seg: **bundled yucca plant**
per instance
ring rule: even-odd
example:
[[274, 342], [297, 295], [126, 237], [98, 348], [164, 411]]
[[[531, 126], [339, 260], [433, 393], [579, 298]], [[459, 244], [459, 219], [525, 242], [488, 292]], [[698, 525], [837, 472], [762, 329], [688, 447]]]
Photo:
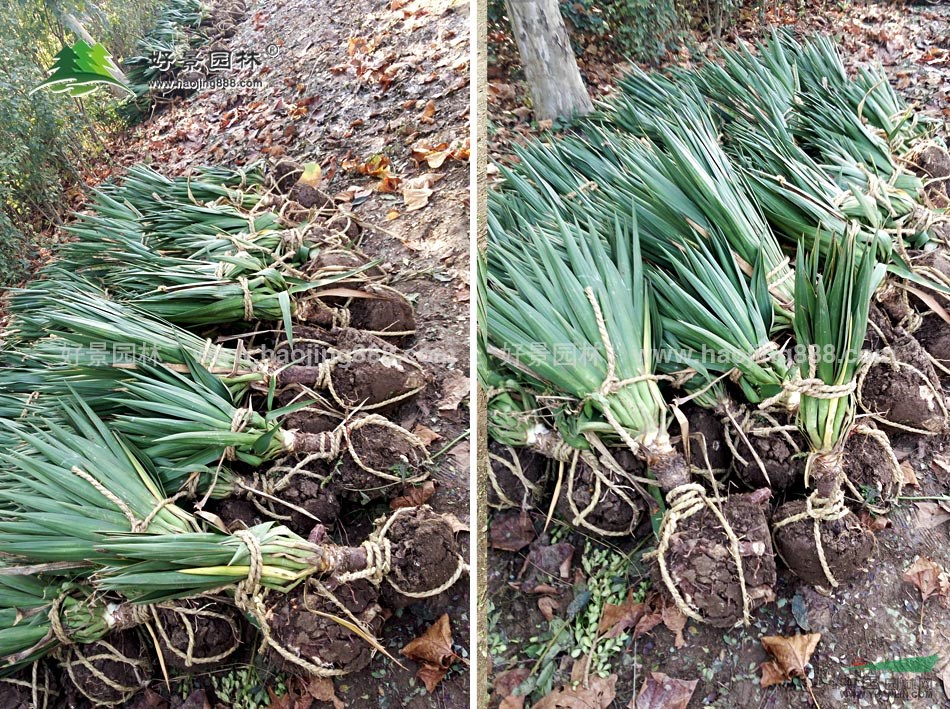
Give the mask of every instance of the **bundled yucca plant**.
[[873, 536], [844, 505], [844, 446], [854, 424], [856, 377], [867, 326], [871, 296], [885, 275], [885, 266], [879, 263], [871, 250], [860, 250], [853, 237], [834, 244], [830, 253], [823, 255], [815, 244], [800, 243], [797, 262], [795, 330], [798, 344], [801, 400], [797, 421], [811, 448], [806, 470], [806, 482], [815, 488], [808, 500], [785, 503], [774, 515], [776, 549], [792, 570], [811, 584], [836, 586], [838, 582], [854, 575], [865, 564], [873, 547]]
[[[669, 506], [660, 529], [660, 543], [656, 554], [658, 575], [680, 609], [694, 619], [726, 627], [748, 620], [753, 609], [773, 595], [774, 563], [762, 506], [769, 495], [734, 496], [720, 503], [709, 500], [698, 485], [689, 483], [689, 470], [681, 453], [673, 447], [667, 427], [668, 409], [659, 388], [654, 359], [659, 336], [651, 293], [642, 261], [635, 218], [616, 221], [614, 235], [603, 241], [597, 228], [561, 223], [555, 232], [527, 222], [516, 237], [489, 233], [487, 292], [488, 338], [491, 353], [528, 378], [537, 390], [566, 400], [563, 426], [595, 448], [605, 441], [625, 446], [644, 463], [665, 494]], [[706, 554], [731, 557], [734, 565], [718, 565], [712, 576], [698, 570], [699, 559]], [[677, 540], [685, 534], [702, 536], [691, 557], [680, 554]], [[734, 542], [736, 533], [763, 542], [745, 550], [755, 559], [744, 565], [743, 552]]]

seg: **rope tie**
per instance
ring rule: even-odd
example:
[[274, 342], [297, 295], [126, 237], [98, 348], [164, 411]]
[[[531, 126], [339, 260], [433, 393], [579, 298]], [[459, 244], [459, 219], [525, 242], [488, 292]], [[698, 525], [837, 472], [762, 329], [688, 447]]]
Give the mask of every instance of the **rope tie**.
[[[194, 609], [175, 606], [161, 606], [161, 608], [177, 616], [184, 628], [188, 639], [187, 646], [184, 651], [175, 646], [166, 632], [158, 614], [158, 609], [153, 606], [135, 606], [146, 611], [155, 621], [154, 626], [164, 641], [165, 647], [182, 660], [188, 668], [197, 665], [217, 663], [234, 653], [240, 646], [240, 632], [233, 619], [226, 615], [205, 609]], [[231, 629], [234, 642], [232, 646], [215, 655], [206, 657], [196, 657], [194, 653], [196, 640], [195, 629], [187, 616], [214, 618], [225, 621]]]
[[726, 405], [725, 415], [722, 421], [723, 425], [724, 441], [735, 459], [744, 466], [748, 466], [749, 462], [739, 451], [731, 434], [734, 429], [751, 454], [753, 459], [767, 483], [771, 485], [770, 477], [764, 463], [752, 443], [749, 436], [760, 437], [765, 437], [774, 433], [779, 433], [796, 453], [802, 452], [792, 433], [798, 430], [797, 426], [789, 424], [785, 425], [781, 424], [767, 410], [759, 410], [755, 412], [754, 417], [771, 424], [767, 426], [752, 426], [753, 414], [744, 409], [741, 422], [736, 420], [731, 409]]
[[[252, 409], [248, 408], [237, 408], [232, 417], [230, 428], [230, 433], [240, 433], [246, 428], [253, 413]], [[230, 461], [235, 460], [237, 456], [236, 450], [236, 446], [231, 445], [224, 448], [224, 458]]]
[[[411, 447], [421, 452], [422, 463], [428, 462], [429, 458], [425, 443], [419, 437], [402, 427], [377, 414], [370, 414], [359, 419], [352, 424], [341, 426], [348, 453], [353, 461], [358, 467], [376, 477], [396, 483], [410, 483], [422, 481], [428, 478], [428, 472], [423, 472], [409, 478], [392, 474], [369, 467], [362, 459], [358, 453], [357, 447], [353, 446], [351, 438], [352, 434], [369, 425], [379, 426], [394, 432], [408, 442]], [[410, 465], [417, 465], [407, 460]]]
[[[898, 461], [888, 438], [885, 432], [863, 423], [857, 423], [852, 430], [851, 435], [861, 435], [869, 438], [877, 443], [884, 452], [887, 458], [891, 474], [892, 493], [885, 500], [882, 489], [882, 500], [886, 502], [892, 502], [896, 501], [903, 486], [903, 475]], [[858, 500], [863, 501], [864, 497], [846, 474], [843, 479], [850, 492]], [[888, 510], [882, 507], [865, 502], [862, 503], [874, 514], [885, 514]]]
[[[578, 508], [574, 500], [574, 483], [577, 471], [577, 463], [580, 457], [580, 451], [575, 450], [568, 475], [567, 501], [573, 517], [572, 525], [584, 527], [597, 534], [607, 537], [627, 536], [632, 534], [639, 521], [639, 510], [629, 497], [611, 480], [605, 475], [591, 458], [586, 458], [585, 461], [594, 473], [594, 486], [589, 504], [582, 510]], [[589, 517], [608, 493], [612, 492], [627, 504], [634, 513], [630, 522], [624, 530], [608, 530], [598, 527], [589, 521]], [[607, 488], [607, 493], [602, 493], [603, 488]]]
[[[452, 575], [442, 584], [435, 588], [417, 592], [404, 591], [392, 579], [390, 575], [385, 576], [386, 582], [398, 593], [409, 598], [420, 599], [432, 597], [444, 592], [453, 586], [463, 574], [468, 572], [469, 567], [464, 558], [459, 554], [457, 558], [457, 566]], [[412, 507], [405, 507], [397, 509], [389, 518], [380, 518], [377, 522], [377, 529], [371, 534], [367, 540], [381, 547], [389, 542], [386, 535], [393, 523], [400, 515], [409, 513], [419, 509], [429, 509], [427, 505], [420, 508]]]
[[776, 266], [766, 273], [765, 278], [767, 286], [770, 291], [780, 289], [790, 279], [794, 278], [794, 273], [790, 266], [790, 258], [786, 255]]
[[[597, 394], [602, 398], [615, 394], [625, 387], [643, 381], [656, 381], [657, 377], [652, 374], [645, 374], [625, 380], [619, 380], [616, 376], [615, 370], [616, 364], [616, 355], [610, 340], [603, 314], [592, 288], [587, 286], [584, 291], [593, 309], [600, 338], [605, 351], [607, 369], [605, 377]], [[602, 411], [609, 424], [634, 455], [639, 454], [640, 446], [625, 429], [615, 417], [609, 406], [603, 402], [601, 406]]]
[[683, 521], [707, 508], [712, 512], [719, 522], [729, 542], [729, 550], [736, 566], [743, 606], [743, 625], [749, 625], [751, 621], [751, 600], [747, 591], [739, 541], [734, 531], [720, 508], [706, 496], [704, 488], [696, 483], [688, 483], [676, 487], [666, 495], [668, 509], [662, 520], [657, 548], [643, 558], [656, 557], [663, 581], [677, 608], [686, 616], [700, 622], [705, 622], [697, 607], [689, 603], [680, 593], [666, 564], [666, 554], [678, 526]]
[[818, 351], [816, 345], [808, 345], [809, 368], [807, 377], [802, 377], [800, 369], [796, 368], [791, 377], [782, 383], [782, 389], [779, 393], [760, 402], [759, 408], [765, 410], [770, 409], [778, 404], [783, 403], [786, 409], [797, 409], [800, 396], [807, 396], [814, 399], [829, 400], [844, 398], [854, 393], [857, 389], [858, 385], [855, 379], [841, 384], [827, 384], [821, 379], [817, 377], [817, 367]]
[[267, 612], [263, 602], [263, 592], [261, 585], [263, 558], [259, 541], [249, 530], [238, 530], [233, 534], [244, 543], [249, 553], [249, 569], [248, 576], [238, 584], [235, 590], [235, 602], [238, 608], [254, 617], [262, 636], [261, 649], [269, 648], [287, 661], [301, 668], [316, 677], [331, 677], [344, 675], [348, 671], [334, 668], [328, 663], [315, 664], [299, 656], [276, 641], [272, 636], [267, 618]]
[[[378, 409], [411, 397], [424, 389], [425, 382], [403, 393], [399, 393], [381, 402], [370, 405], [363, 403], [355, 405], [342, 399], [336, 389], [333, 379], [333, 375], [337, 367], [348, 364], [353, 361], [360, 361], [372, 356], [377, 357], [384, 365], [397, 367], [401, 371], [406, 367], [411, 367], [421, 374], [423, 370], [418, 363], [411, 358], [396, 352], [370, 347], [346, 351], [337, 350], [325, 342], [316, 339], [296, 338], [296, 343], [313, 343], [327, 347], [328, 357], [314, 366], [315, 372], [313, 387], [329, 392], [334, 402], [344, 409], [353, 410], [357, 409], [364, 410]], [[284, 340], [278, 347], [283, 348], [288, 346]]]
[[[804, 511], [798, 514], [787, 517], [773, 524], [773, 538], [776, 531], [786, 526], [802, 521], [813, 520], [813, 533], [818, 557], [824, 574], [832, 588], [836, 588], [839, 584], [828, 565], [821, 537], [821, 523], [839, 520], [850, 514], [844, 502], [844, 493], [839, 487], [831, 497], [827, 498], [821, 497], [817, 491], [808, 496], [805, 501], [806, 506]], [[780, 547], [776, 544], [774, 548], [778, 551]]]
[[390, 540], [384, 537], [377, 539], [371, 537], [363, 542], [360, 547], [366, 551], [366, 565], [362, 570], [338, 574], [336, 579], [344, 584], [363, 579], [369, 580], [373, 585], [378, 587], [390, 571], [392, 559]]
[[240, 286], [242, 291], [244, 312], [244, 320], [249, 321], [254, 319], [254, 313], [253, 300], [250, 292], [247, 278], [242, 276], [238, 276], [237, 281]]
[[[104, 661], [131, 666], [136, 672], [145, 666], [145, 661], [126, 657], [115, 647], [106, 641], [101, 639], [94, 644], [105, 650], [95, 655], [88, 656], [79, 651], [79, 646], [70, 647], [70, 651], [74, 659], [64, 660], [62, 664], [79, 692], [96, 706], [103, 706], [107, 707], [118, 706], [125, 703], [131, 695], [141, 689], [141, 684], [133, 686], [121, 684], [108, 676], [92, 663], [99, 661]], [[83, 683], [74, 675], [74, 670], [77, 665], [83, 666], [91, 675], [108, 688], [120, 695], [120, 699], [109, 701], [102, 698], [93, 696], [86, 692]]]
[[77, 466], [71, 466], [71, 472], [79, 477], [89, 484], [98, 492], [121, 511], [129, 521], [132, 532], [144, 531], [140, 528], [141, 521], [137, 519], [132, 509], [120, 498], [109, 490], [91, 475], [82, 470]]
[[496, 476], [492, 465], [487, 466], [490, 483], [500, 502], [492, 506], [498, 509], [531, 507], [528, 503], [528, 498], [540, 494], [541, 488], [526, 478], [517, 451], [511, 446], [505, 446], [508, 458], [489, 451], [489, 461], [498, 464], [509, 471], [514, 478], [518, 480], [524, 489], [523, 501], [519, 504], [508, 498]]
[[60, 610], [63, 600], [63, 596], [58, 596], [51, 605], [48, 613], [48, 617], [53, 634], [59, 643], [64, 646], [70, 645], [74, 642], [63, 625]]

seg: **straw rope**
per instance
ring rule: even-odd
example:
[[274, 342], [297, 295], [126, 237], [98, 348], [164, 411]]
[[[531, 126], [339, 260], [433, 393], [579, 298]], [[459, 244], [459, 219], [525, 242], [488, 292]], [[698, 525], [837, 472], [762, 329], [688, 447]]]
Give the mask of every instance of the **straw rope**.
[[489, 451], [489, 461], [496, 463], [509, 471], [514, 478], [519, 481], [524, 489], [524, 496], [521, 503], [516, 503], [509, 498], [498, 480], [492, 465], [487, 466], [489, 479], [493, 489], [500, 502], [490, 505], [497, 509], [530, 507], [527, 502], [529, 497], [534, 497], [540, 494], [541, 488], [526, 477], [517, 451], [511, 446], [504, 447], [510, 458], [505, 457]]
[[[805, 499], [805, 509], [800, 513], [785, 518], [773, 524], [773, 539], [777, 531], [782, 528], [798, 522], [811, 520], [813, 524], [813, 534], [817, 555], [824, 574], [832, 588], [837, 588], [839, 584], [829, 567], [821, 537], [821, 523], [834, 521], [842, 519], [848, 515], [849, 511], [844, 502], [844, 494], [840, 486], [830, 498], [821, 497], [817, 490]], [[781, 547], [776, 543], [773, 547], [788, 567], [788, 563], [781, 554]]]
[[742, 602], [743, 625], [749, 625], [751, 621], [751, 599], [747, 590], [739, 540], [720, 507], [706, 496], [704, 488], [696, 483], [687, 483], [676, 487], [666, 495], [668, 507], [661, 523], [657, 548], [644, 556], [644, 558], [656, 558], [662, 579], [676, 606], [684, 615], [699, 622], [705, 622], [697, 607], [689, 603], [679, 591], [666, 563], [666, 556], [671, 542], [679, 524], [706, 508], [716, 517], [729, 543], [729, 551], [736, 566]]
[[[94, 644], [104, 649], [96, 655], [87, 655], [80, 651], [80, 646], [71, 646], [68, 651], [72, 658], [64, 657], [61, 661], [74, 685], [79, 692], [96, 706], [105, 707], [119, 706], [124, 703], [136, 692], [141, 690], [145, 683], [144, 681], [137, 685], [125, 685], [109, 677], [93, 663], [100, 661], [104, 661], [131, 666], [137, 675], [139, 670], [147, 666], [145, 661], [127, 657], [120, 652], [116, 647], [104, 640], [98, 640]], [[108, 700], [90, 695], [83, 687], [75, 673], [77, 666], [81, 666], [97, 680], [121, 696], [116, 700]]]
[[[422, 375], [423, 369], [414, 359], [404, 354], [373, 347], [367, 347], [346, 351], [337, 350], [327, 342], [312, 338], [295, 338], [295, 343], [310, 343], [326, 348], [328, 357], [313, 367], [317, 370], [314, 379], [313, 388], [327, 390], [335, 403], [344, 409], [355, 410], [370, 410], [382, 408], [414, 396], [426, 387], [423, 383], [403, 393], [397, 394], [381, 402], [368, 405], [364, 403], [356, 404], [343, 401], [335, 387], [333, 375], [337, 367], [356, 361], [368, 354], [376, 355], [382, 363], [386, 359], [393, 360], [394, 365], [400, 367], [409, 366]], [[278, 344], [274, 351], [289, 348], [289, 343], [285, 340]]]
[[[232, 618], [225, 614], [203, 609], [194, 609], [169, 604], [158, 607], [153, 606], [147, 607], [150, 611], [155, 622], [154, 626], [164, 642], [167, 649], [184, 661], [186, 667], [192, 667], [196, 665], [213, 664], [217, 663], [228, 657], [241, 647], [240, 630]], [[215, 655], [203, 657], [195, 657], [194, 652], [196, 640], [195, 629], [187, 616], [219, 619], [227, 623], [232, 632], [233, 643], [230, 647]], [[166, 632], [158, 613], [159, 608], [177, 616], [185, 630], [188, 639], [187, 646], [184, 651], [175, 646]]]
[[[568, 505], [573, 517], [571, 524], [585, 528], [599, 535], [606, 537], [618, 537], [632, 534], [640, 519], [640, 510], [618, 485], [604, 475], [597, 465], [590, 459], [585, 460], [594, 475], [594, 486], [591, 492], [591, 499], [587, 506], [582, 510], [578, 508], [574, 499], [574, 484], [577, 472], [577, 464], [580, 457], [580, 451], [575, 450], [568, 473], [567, 498]], [[633, 513], [630, 523], [623, 530], [608, 530], [598, 527], [589, 521], [588, 517], [594, 512], [609, 492], [613, 492], [619, 498], [626, 503]], [[602, 487], [607, 487], [608, 493], [602, 493]]]
[[[415, 592], [407, 591], [399, 587], [392, 579], [390, 575], [385, 576], [386, 581], [398, 594], [415, 599], [421, 599], [436, 596], [452, 587], [461, 577], [463, 573], [468, 573], [469, 567], [460, 553], [457, 558], [457, 565], [454, 572], [445, 582], [434, 588]], [[431, 510], [427, 504], [419, 507], [403, 507], [396, 510], [387, 518], [381, 518], [376, 522], [377, 527], [367, 540], [381, 547], [388, 542], [387, 533], [394, 522], [402, 515], [420, 510]]]

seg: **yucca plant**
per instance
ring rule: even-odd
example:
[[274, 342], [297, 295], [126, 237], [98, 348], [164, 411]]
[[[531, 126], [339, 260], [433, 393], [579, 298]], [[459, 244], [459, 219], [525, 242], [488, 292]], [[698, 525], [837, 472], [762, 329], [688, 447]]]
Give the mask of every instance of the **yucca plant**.
[[806, 500], [794, 500], [779, 507], [773, 515], [773, 534], [777, 550], [792, 570], [808, 583], [832, 587], [857, 573], [866, 563], [873, 548], [873, 535], [844, 504], [845, 461], [844, 456], [845, 439], [851, 431], [855, 415], [855, 379], [866, 329], [870, 299], [886, 270], [870, 250], [858, 250], [853, 236], [834, 245], [830, 253], [822, 255], [815, 245], [804, 242], [798, 247], [795, 330], [800, 349], [799, 358], [801, 400], [797, 422], [811, 449], [806, 466], [806, 484], [815, 488]]
[[129, 167], [120, 184], [114, 183], [103, 184], [96, 190], [132, 207], [148, 219], [180, 204], [204, 205], [208, 203], [228, 204], [241, 209], [253, 209], [263, 198], [264, 173], [262, 164], [255, 163], [239, 170], [217, 166], [200, 166], [192, 174], [172, 178], [166, 177], [145, 164], [138, 163]]
[[90, 643], [105, 637], [109, 632], [138, 624], [134, 613], [124, 606], [102, 598], [86, 585], [51, 576], [46, 578], [0, 567], [0, 672], [26, 666], [50, 653], [61, 645], [61, 639], [53, 628], [51, 615], [55, 615], [66, 637], [77, 643]]
[[653, 267], [648, 270], [662, 329], [664, 347], [675, 356], [676, 364], [694, 370], [702, 381], [696, 385], [701, 387], [714, 378], [728, 376], [740, 386], [744, 399], [753, 404], [780, 399], [790, 370], [770, 335], [774, 314], [762, 260], [756, 260], [751, 277], [747, 277], [733, 261], [726, 245], [713, 238], [709, 246], [703, 240], [665, 247], [658, 243], [654, 248], [666, 250], [667, 268]]
[[840, 484], [842, 443], [853, 423], [855, 412], [855, 378], [866, 333], [871, 296], [884, 277], [885, 268], [870, 250], [859, 250], [853, 236], [833, 245], [830, 253], [823, 255], [819, 249], [803, 240], [799, 245], [797, 260], [795, 330], [801, 379], [801, 399], [798, 415], [799, 426], [813, 450], [808, 469], [823, 490]]
[[[603, 243], [596, 230], [562, 222], [554, 233], [539, 226], [524, 224], [521, 240], [504, 241], [489, 233], [487, 295], [490, 353], [527, 374], [541, 388], [577, 401], [573, 430], [582, 435], [604, 435], [623, 441], [636, 454], [647, 460], [665, 487], [675, 487], [684, 468], [682, 459], [671, 447], [667, 430], [667, 410], [653, 369], [656, 337], [652, 298], [643, 268], [635, 222], [617, 220], [612, 240]], [[555, 236], [565, 250], [563, 255], [551, 244]]]
[[62, 573], [69, 571], [89, 577], [95, 587], [120, 591], [124, 597], [139, 603], [182, 598], [236, 585], [249, 576], [251, 547], [261, 551], [261, 585], [286, 590], [309, 575], [363, 570], [369, 562], [366, 549], [308, 543], [286, 528], [269, 524], [258, 525], [237, 536], [218, 531], [203, 532], [195, 518], [165, 496], [150, 467], [150, 462], [107, 426], [82, 401], [65, 399], [61, 404], [69, 425], [51, 424], [43, 431], [13, 425], [28, 449], [1, 452], [3, 486], [0, 490], [0, 538], [9, 564]]
[[834, 91], [838, 105], [844, 105], [857, 117], [887, 141], [891, 153], [898, 156], [904, 154], [917, 142], [927, 137], [934, 129], [933, 121], [925, 115], [914, 112], [892, 86], [880, 65], [872, 68], [858, 67], [855, 76], [849, 76], [837, 47], [829, 36], [818, 34], [812, 35], [802, 42], [797, 41], [791, 32], [776, 32], [769, 44], [771, 48], [781, 44], [786, 54], [793, 57], [800, 79], [808, 88], [817, 85]]

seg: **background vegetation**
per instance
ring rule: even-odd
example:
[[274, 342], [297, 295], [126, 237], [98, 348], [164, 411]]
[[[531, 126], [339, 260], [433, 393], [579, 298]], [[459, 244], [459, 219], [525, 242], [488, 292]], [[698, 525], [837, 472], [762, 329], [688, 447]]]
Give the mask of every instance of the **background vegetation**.
[[30, 91], [41, 82], [61, 47], [76, 40], [61, 22], [64, 12], [77, 17], [94, 38], [109, 49], [117, 62], [132, 51], [136, 41], [154, 21], [161, 0], [0, 0], [0, 187], [0, 286], [16, 283], [27, 274], [41, 234], [59, 221], [70, 190], [79, 184], [81, 174], [104, 149], [105, 137], [121, 127], [115, 112], [117, 100], [106, 91], [100, 91], [81, 102], [43, 90], [30, 95]]

